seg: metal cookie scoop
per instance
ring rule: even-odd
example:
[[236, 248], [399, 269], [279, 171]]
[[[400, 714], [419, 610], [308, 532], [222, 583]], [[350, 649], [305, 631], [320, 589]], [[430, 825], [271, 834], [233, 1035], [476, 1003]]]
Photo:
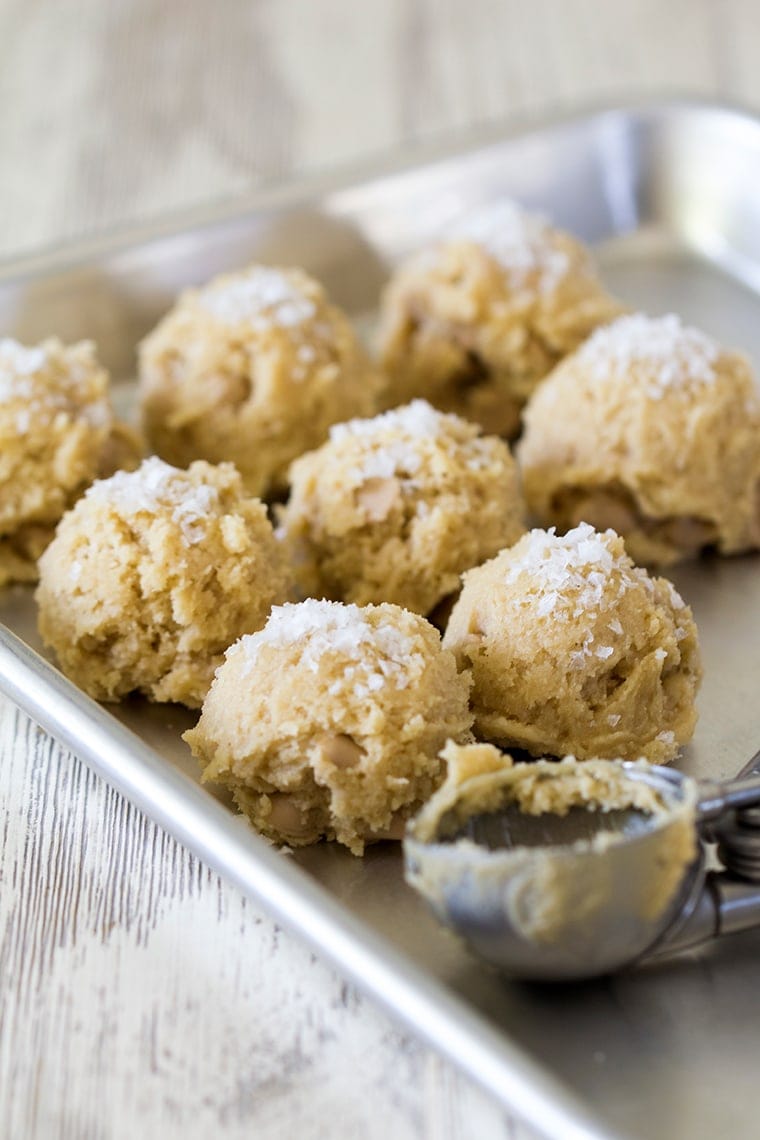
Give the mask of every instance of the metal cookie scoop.
[[[426, 897], [441, 921], [455, 929], [477, 954], [510, 976], [526, 979], [563, 980], [603, 975], [651, 956], [675, 952], [716, 936], [760, 924], [760, 752], [734, 782], [698, 782], [678, 772], [637, 761], [539, 761], [505, 766], [505, 758], [489, 745], [447, 746], [448, 779], [408, 828], [404, 843], [407, 880]], [[716, 842], [723, 870], [707, 870], [708, 843]]]

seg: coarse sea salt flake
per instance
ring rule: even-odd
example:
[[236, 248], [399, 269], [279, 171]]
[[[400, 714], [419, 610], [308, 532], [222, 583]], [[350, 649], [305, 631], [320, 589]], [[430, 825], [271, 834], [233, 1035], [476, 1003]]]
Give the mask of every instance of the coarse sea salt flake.
[[520, 542], [520, 554], [508, 566], [504, 581], [509, 585], [525, 577], [529, 587], [528, 599], [540, 616], [554, 615], [566, 619], [596, 612], [603, 605], [611, 577], [617, 571], [620, 575], [620, 593], [624, 592], [636, 579], [625, 553], [613, 553], [609, 544], [620, 541], [612, 530], [597, 534], [588, 523], [582, 523], [562, 537], [553, 531], [533, 530]]
[[548, 592], [540, 598], [535, 608], [538, 615], [543, 617], [553, 612], [558, 602], [558, 594], [555, 592]]
[[297, 604], [289, 603], [274, 608], [264, 629], [241, 639], [246, 659], [245, 673], [255, 668], [260, 652], [266, 647], [278, 650], [298, 647], [300, 663], [316, 673], [320, 668], [326, 655], [331, 656], [331, 667], [342, 666], [342, 675], [330, 688], [330, 694], [343, 690], [346, 684], [350, 683], [355, 695], [365, 696], [372, 692], [377, 692], [390, 682], [397, 688], [406, 688], [422, 666], [422, 659], [411, 636], [390, 623], [373, 625], [361, 608], [355, 605], [312, 599]]
[[409, 480], [421, 470], [432, 440], [435, 447], [445, 448], [447, 454], [462, 461], [472, 469], [481, 469], [494, 462], [490, 445], [478, 436], [478, 428], [453, 415], [440, 412], [424, 400], [418, 399], [407, 405], [366, 419], [357, 418], [333, 425], [330, 430], [330, 443], [339, 447], [351, 447], [359, 453], [359, 461], [348, 471], [352, 482], [362, 482], [370, 478], [387, 478], [396, 477]]
[[641, 314], [633, 314], [619, 319], [597, 330], [579, 351], [579, 361], [596, 383], [602, 384], [621, 375], [631, 382], [638, 379], [648, 397], [660, 400], [670, 391], [689, 390], [714, 383], [716, 377], [715, 366], [720, 351], [717, 343], [699, 330], [682, 324], [678, 316], [671, 314], [658, 318], [651, 318]]
[[19, 436], [26, 435], [35, 424], [65, 425], [72, 420], [84, 421], [96, 428], [108, 426], [112, 417], [108, 399], [102, 394], [93, 395], [86, 384], [87, 377], [66, 353], [59, 341], [52, 339], [39, 346], [28, 348], [9, 338], [0, 340], [0, 404], [22, 403], [26, 406], [15, 409], [14, 428]]
[[468, 215], [452, 228], [454, 238], [470, 241], [481, 246], [507, 273], [516, 286], [524, 286], [532, 275], [540, 290], [545, 292], [555, 289], [570, 267], [569, 255], [557, 244], [557, 233], [543, 216], [525, 211], [515, 202], [507, 199], [490, 204]]
[[681, 611], [687, 609], [686, 604], [683, 599], [674, 586], [670, 581], [666, 580], [668, 589], [670, 602], [674, 610]]
[[[407, 405], [387, 411], [371, 418], [357, 418], [333, 425], [330, 430], [330, 440], [340, 441], [350, 437], [376, 437], [387, 432], [398, 433], [409, 438], [438, 437], [447, 426], [452, 426], [461, 422], [453, 415], [440, 412], [423, 399], [415, 399]], [[477, 429], [473, 428], [472, 435], [476, 434]]]
[[187, 473], [173, 467], [156, 457], [145, 459], [137, 470], [132, 472], [120, 471], [108, 479], [95, 481], [85, 494], [86, 498], [110, 504], [127, 518], [142, 513], [155, 515], [170, 509], [173, 521], [177, 524], [187, 545], [194, 545], [206, 535], [206, 516], [219, 511], [219, 497], [217, 489], [205, 484], [195, 485]]
[[351, 468], [349, 474], [352, 480], [360, 483], [372, 478], [388, 479], [398, 475], [415, 475], [421, 467], [421, 456], [401, 441], [393, 441], [387, 446], [370, 450], [362, 458], [362, 463]]
[[30, 375], [40, 370], [48, 362], [48, 354], [43, 346], [27, 347], [10, 338], [1, 338], [0, 343], [0, 371], [8, 370], [19, 376]]
[[316, 315], [316, 305], [284, 271], [275, 268], [255, 266], [238, 275], [212, 283], [198, 292], [198, 301], [206, 311], [224, 321], [231, 323], [250, 321], [258, 328], [274, 325], [284, 328], [293, 328], [309, 321]]

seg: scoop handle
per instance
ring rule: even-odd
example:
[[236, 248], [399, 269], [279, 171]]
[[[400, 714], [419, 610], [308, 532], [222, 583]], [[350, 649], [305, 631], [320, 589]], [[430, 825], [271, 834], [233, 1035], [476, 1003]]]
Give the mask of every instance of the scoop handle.
[[760, 887], [736, 881], [726, 874], [712, 871], [707, 874], [703, 890], [694, 901], [689, 913], [667, 933], [650, 956], [657, 957], [694, 947], [721, 935], [736, 933], [757, 927], [760, 923]]
[[711, 822], [730, 811], [755, 807], [760, 805], [760, 751], [758, 751], [736, 778], [729, 781], [702, 781], [699, 786], [700, 796], [697, 806], [697, 817], [700, 822]]

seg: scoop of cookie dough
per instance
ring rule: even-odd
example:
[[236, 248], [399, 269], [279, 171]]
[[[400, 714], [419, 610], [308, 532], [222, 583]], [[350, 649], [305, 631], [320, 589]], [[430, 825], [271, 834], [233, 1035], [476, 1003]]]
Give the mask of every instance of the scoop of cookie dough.
[[658, 318], [627, 316], [599, 331], [544, 382], [525, 410], [525, 433], [518, 450], [528, 502], [539, 521], [566, 529], [585, 519], [598, 527], [611, 526], [624, 536], [631, 556], [641, 563], [667, 564], [712, 545], [726, 555], [760, 546], [760, 403], [748, 362], [741, 354], [725, 350], [700, 331], [683, 326], [675, 315]]
[[140, 347], [140, 397], [145, 431], [154, 449], [163, 459], [183, 467], [195, 459], [235, 462], [251, 494], [266, 494], [283, 489], [288, 465], [295, 457], [323, 442], [332, 423], [351, 416], [372, 414], [376, 406], [378, 380], [345, 315], [329, 301], [321, 285], [301, 271], [254, 266], [243, 272], [219, 277], [202, 289], [187, 291]]
[[53, 648], [63, 671], [85, 691], [98, 700], [115, 701], [132, 692], [141, 692], [154, 701], [176, 701], [195, 708], [201, 704], [225, 650], [238, 636], [262, 628], [273, 604], [283, 602], [289, 593], [289, 576], [262, 502], [246, 496], [239, 475], [230, 463], [214, 467], [200, 460], [182, 472], [153, 457], [132, 473], [123, 472], [93, 484], [76, 506], [61, 520], [55, 538], [40, 560], [39, 629], [45, 643]]
[[481, 437], [478, 428], [456, 416], [440, 413], [420, 399], [407, 406], [367, 420], [355, 420], [332, 427], [329, 443], [297, 460], [291, 467], [291, 496], [282, 515], [283, 530], [305, 593], [358, 603], [389, 601], [425, 615], [458, 589], [460, 574], [515, 541], [524, 531], [524, 509], [515, 466], [507, 445], [496, 437]]
[[520, 747], [535, 755], [645, 759], [659, 763], [669, 761], [692, 736], [696, 720], [695, 698], [702, 674], [696, 632], [691, 612], [667, 579], [651, 577], [628, 558], [622, 539], [610, 530], [600, 534], [584, 523], [561, 538], [551, 531], [534, 530], [486, 564], [465, 574], [463, 589], [446, 630], [444, 645], [454, 651], [460, 668], [472, 668], [475, 736], [497, 744]]
[[421, 395], [437, 406], [480, 423], [487, 431], [511, 437], [518, 432], [521, 408], [538, 383], [564, 355], [576, 348], [596, 327], [616, 317], [622, 310], [600, 284], [587, 251], [579, 241], [507, 200], [468, 218], [448, 239], [413, 257], [393, 275], [382, 301], [381, 356], [387, 376], [386, 406], [391, 406]]
[[50, 339], [35, 347], [25, 347], [8, 338], [0, 340], [0, 586], [10, 581], [34, 581], [37, 577], [36, 561], [52, 537], [56, 523], [99, 473], [117, 426], [113, 418], [108, 393], [108, 375], [96, 360], [94, 346], [88, 341], [65, 347], [58, 339]]
[[243, 638], [229, 649], [205, 701], [199, 724], [184, 737], [204, 767], [203, 778], [228, 786], [240, 808], [267, 838], [295, 846], [313, 843], [321, 838], [336, 839], [359, 855], [369, 840], [401, 837], [404, 823], [443, 779], [444, 761], [437, 755], [448, 738], [461, 742], [470, 739], [469, 677], [458, 674], [453, 655], [442, 649], [438, 632], [422, 618], [391, 604], [361, 607], [325, 601], [308, 600], [274, 609], [263, 631]]

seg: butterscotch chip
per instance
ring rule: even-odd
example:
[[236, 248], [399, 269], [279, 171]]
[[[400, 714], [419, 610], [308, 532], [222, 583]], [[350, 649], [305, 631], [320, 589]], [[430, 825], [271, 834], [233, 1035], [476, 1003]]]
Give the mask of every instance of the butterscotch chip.
[[520, 747], [536, 755], [645, 759], [658, 763], [670, 761], [692, 736], [696, 720], [695, 698], [702, 675], [693, 615], [667, 579], [653, 578], [632, 563], [619, 536], [610, 531], [600, 534], [584, 523], [563, 537], [536, 529], [489, 562], [465, 575], [463, 589], [447, 627], [443, 643], [456, 654], [460, 667], [473, 670], [472, 703], [477, 737], [498, 745]]
[[304, 815], [293, 797], [283, 793], [275, 793], [268, 796], [269, 806], [267, 820], [269, 827], [281, 835], [285, 841], [297, 842], [299, 839], [308, 838], [311, 830], [308, 819], [308, 815]]
[[388, 601], [426, 615], [459, 589], [460, 574], [515, 541], [524, 530], [524, 508], [516, 467], [506, 444], [496, 437], [482, 437], [477, 427], [455, 416], [443, 414], [421, 400], [371, 419], [335, 425], [326, 444], [296, 461], [291, 468], [291, 496], [280, 517], [285, 545], [290, 550], [303, 593], [362, 604]]
[[540, 521], [566, 529], [584, 519], [598, 527], [612, 526], [624, 536], [630, 555], [642, 563], [667, 564], [711, 546], [728, 555], [760, 546], [760, 402], [747, 360], [738, 353], [727, 351], [699, 330], [683, 326], [675, 315], [654, 319], [635, 314], [603, 328], [557, 368], [536, 393], [525, 410], [525, 432], [518, 451], [529, 506]]
[[394, 605], [360, 606], [310, 600], [275, 608], [263, 630], [238, 641], [228, 651], [205, 700], [198, 726], [184, 735], [203, 767], [203, 778], [229, 787], [239, 807], [267, 838], [296, 846], [334, 838], [360, 855], [367, 841], [401, 837], [405, 823], [443, 779], [443, 763], [438, 754], [447, 739], [469, 741], [472, 717], [468, 707], [469, 677], [458, 674], [453, 654], [442, 649], [438, 632], [425, 620]]
[[182, 472], [152, 457], [133, 473], [121, 473], [93, 484], [74, 509], [63, 517], [54, 540], [40, 560], [39, 627], [44, 641], [53, 648], [63, 671], [94, 698], [112, 702], [137, 691], [156, 701], [177, 701], [195, 708], [200, 705], [226, 649], [240, 635], [263, 627], [272, 605], [283, 601], [289, 594], [290, 578], [262, 502], [245, 494], [240, 477], [231, 464], [214, 467], [201, 461]]
[[322, 761], [343, 769], [354, 768], [365, 754], [363, 749], [347, 734], [342, 733], [338, 734], [326, 734], [317, 743], [320, 755]]
[[297, 456], [323, 442], [331, 424], [354, 415], [372, 414], [376, 407], [379, 379], [342, 311], [330, 303], [321, 285], [300, 270], [253, 266], [241, 273], [220, 276], [200, 290], [188, 290], [141, 345], [139, 386], [144, 427], [152, 447], [162, 458], [181, 467], [196, 459], [234, 462], [251, 494], [266, 495], [282, 490], [288, 465]]
[[623, 308], [606, 293], [597, 276], [587, 250], [579, 241], [507, 200], [471, 216], [439, 244], [412, 257], [392, 277], [382, 300], [381, 355], [387, 378], [386, 407], [420, 396], [438, 407], [476, 421], [488, 431], [508, 437], [517, 434], [522, 407], [539, 382], [568, 353], [577, 347], [594, 329], [618, 316]]

